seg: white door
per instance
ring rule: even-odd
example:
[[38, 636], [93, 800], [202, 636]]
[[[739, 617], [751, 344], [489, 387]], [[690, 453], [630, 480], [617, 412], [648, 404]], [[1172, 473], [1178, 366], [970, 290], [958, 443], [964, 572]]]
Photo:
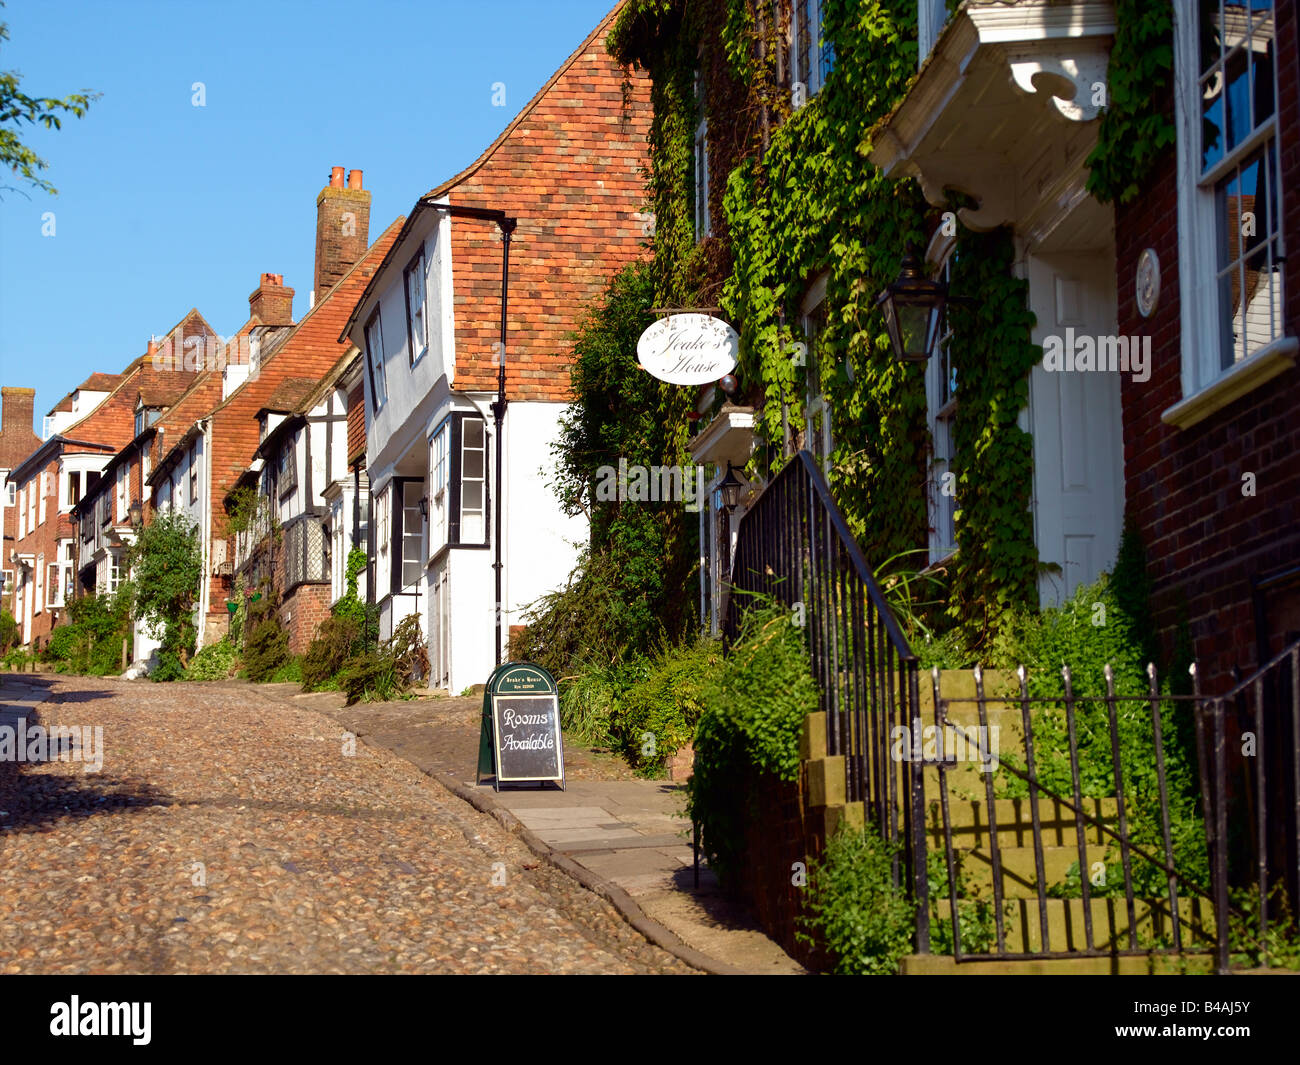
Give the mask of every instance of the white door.
[[450, 656], [450, 617], [448, 591], [448, 564], [445, 558], [441, 565], [429, 572], [429, 616], [428, 621], [429, 637], [430, 675], [429, 686], [435, 688], [447, 688], [449, 684]]
[[[1113, 566], [1117, 552], [1124, 504], [1121, 373], [1101, 370], [1049, 371], [1040, 363], [1030, 373], [1029, 430], [1033, 436], [1035, 534], [1040, 560], [1060, 567], [1060, 572], [1042, 574], [1038, 583], [1042, 606], [1054, 605]], [[1039, 344], [1053, 334], [1066, 343], [1071, 336], [1110, 337], [1116, 332], [1116, 312], [1114, 251], [1103, 253], [1028, 256], [1030, 304], [1038, 319], [1032, 339]]]

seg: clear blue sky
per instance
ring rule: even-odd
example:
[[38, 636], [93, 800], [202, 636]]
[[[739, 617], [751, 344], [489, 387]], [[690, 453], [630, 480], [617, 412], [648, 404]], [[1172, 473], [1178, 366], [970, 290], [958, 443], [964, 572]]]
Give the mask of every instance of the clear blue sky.
[[[247, 298], [262, 271], [280, 273], [295, 290], [295, 318], [305, 313], [312, 283], [316, 197], [334, 165], [361, 169], [372, 195], [371, 239], [422, 194], [475, 159], [612, 7], [616, 0], [373, 0], [345, 3], [334, 0], [218, 0], [214, 2], [10, 0], [0, 11], [11, 37], [0, 49], [0, 69], [19, 72], [28, 95], [61, 97], [83, 88], [103, 93], [83, 119], [67, 119], [59, 132], [27, 127], [22, 139], [50, 164], [45, 176], [59, 193], [2, 191], [0, 205], [0, 384], [36, 387], [36, 432], [46, 411], [93, 371], [118, 372], [194, 306], [221, 335], [230, 335], [247, 319]], [[205, 83], [206, 106], [192, 106], [194, 82]], [[55, 236], [42, 236], [42, 215], [54, 211]], [[505, 107], [492, 106], [493, 83], [505, 85]], [[5, 170], [0, 185], [21, 184]]]

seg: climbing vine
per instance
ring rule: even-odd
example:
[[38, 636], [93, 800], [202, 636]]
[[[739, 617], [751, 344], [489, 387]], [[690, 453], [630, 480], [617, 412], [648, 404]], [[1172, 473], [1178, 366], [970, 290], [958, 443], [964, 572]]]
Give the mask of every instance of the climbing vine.
[[1116, 32], [1107, 74], [1107, 104], [1100, 121], [1097, 143], [1086, 161], [1090, 169], [1087, 190], [1103, 202], [1127, 203], [1133, 199], [1163, 153], [1174, 144], [1176, 136], [1169, 93], [1173, 78], [1173, 7], [1169, 0], [1115, 0]]
[[[803, 408], [811, 380], [832, 410], [833, 449], [829, 477], [833, 492], [869, 560], [910, 559], [928, 542], [927, 467], [932, 444], [926, 417], [925, 367], [894, 358], [874, 296], [898, 274], [906, 247], [924, 248], [940, 217], [910, 180], [888, 180], [868, 161], [874, 129], [905, 94], [917, 70], [916, 5], [912, 0], [824, 0], [823, 33], [837, 57], [820, 91], [796, 109], [782, 69], [781, 30], [764, 0], [636, 0], [625, 7], [611, 36], [611, 50], [620, 61], [650, 70], [654, 99], [649, 190], [658, 226], [653, 241], [656, 298], [694, 307], [715, 301], [742, 338], [737, 373], [761, 438], [749, 472], [769, 477], [808, 439]], [[952, 273], [953, 290], [975, 296], [970, 312], [953, 314], [953, 355], [961, 390], [954, 422], [958, 557], [951, 569], [949, 616], [969, 642], [980, 643], [1009, 612], [1036, 603], [1037, 561], [1030, 509], [1033, 449], [1016, 420], [1027, 401], [1028, 372], [1041, 353], [1031, 342], [1025, 283], [1014, 278], [1010, 234], [960, 231]], [[713, 236], [696, 242], [694, 230], [694, 139], [701, 96], [708, 121]], [[825, 275], [825, 322], [809, 351], [801, 322], [806, 294]]]

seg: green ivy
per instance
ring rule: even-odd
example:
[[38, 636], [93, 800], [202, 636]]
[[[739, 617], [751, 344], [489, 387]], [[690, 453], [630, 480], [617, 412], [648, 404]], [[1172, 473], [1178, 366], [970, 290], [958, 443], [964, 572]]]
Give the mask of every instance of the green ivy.
[[1173, 79], [1173, 5], [1167, 0], [1115, 0], [1116, 32], [1107, 74], [1107, 104], [1100, 121], [1097, 143], [1085, 162], [1090, 169], [1087, 188], [1099, 201], [1125, 204], [1133, 200], [1165, 151], [1174, 144], [1176, 135], [1169, 95]]

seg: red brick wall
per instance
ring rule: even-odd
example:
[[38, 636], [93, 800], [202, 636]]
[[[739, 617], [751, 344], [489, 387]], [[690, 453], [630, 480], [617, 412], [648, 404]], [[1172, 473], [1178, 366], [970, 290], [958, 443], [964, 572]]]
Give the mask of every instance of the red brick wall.
[[[1185, 608], [1206, 691], [1219, 691], [1228, 686], [1233, 665], [1248, 671], [1257, 661], [1250, 577], [1300, 562], [1300, 419], [1296, 413], [1300, 369], [1292, 369], [1185, 431], [1162, 423], [1161, 413], [1182, 398], [1177, 223], [1176, 162], [1171, 151], [1136, 201], [1116, 210], [1119, 334], [1153, 336], [1152, 376], [1146, 384], [1123, 380], [1123, 409], [1127, 509], [1136, 519], [1148, 549], [1157, 626], [1166, 655], [1172, 650], [1180, 612]], [[1285, 245], [1300, 248], [1300, 57], [1295, 0], [1280, 0], [1278, 7], [1279, 92], [1281, 104], [1280, 147]], [[1163, 288], [1155, 315], [1145, 320], [1137, 312], [1134, 291], [1137, 256], [1150, 245], [1159, 256]], [[1286, 334], [1300, 333], [1300, 272], [1288, 266], [1284, 280]], [[1244, 473], [1256, 476], [1256, 495], [1242, 495]]]
[[330, 613], [331, 587], [327, 584], [303, 584], [284, 599], [279, 610], [279, 616], [288, 633], [290, 651], [294, 654], [303, 654], [315, 635], [317, 627]]
[[[626, 103], [623, 94], [624, 73], [604, 50], [608, 21], [544, 92], [532, 108], [469, 173], [448, 183], [450, 203], [501, 209], [520, 219], [511, 246], [507, 368], [508, 393], [511, 398], [561, 400], [568, 396], [569, 334], [577, 328], [588, 306], [622, 265], [646, 254], [641, 220], [634, 216], [645, 206], [646, 139], [651, 115], [648, 78], [641, 72], [632, 73]], [[498, 341], [502, 244], [495, 225], [455, 219], [452, 224], [453, 277], [456, 307], [456, 390], [496, 390], [495, 345]]]

